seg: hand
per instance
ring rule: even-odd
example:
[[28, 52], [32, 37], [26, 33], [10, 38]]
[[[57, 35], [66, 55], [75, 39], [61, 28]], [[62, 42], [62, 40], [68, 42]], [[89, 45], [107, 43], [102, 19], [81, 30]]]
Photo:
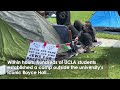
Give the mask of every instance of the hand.
[[78, 37], [76, 37], [75, 40], [74, 44], [77, 44], [78, 42]]
[[78, 43], [78, 41], [76, 41], [75, 40], [74, 45], [77, 45]]
[[78, 41], [78, 37], [77, 38], [76, 36], [75, 41]]

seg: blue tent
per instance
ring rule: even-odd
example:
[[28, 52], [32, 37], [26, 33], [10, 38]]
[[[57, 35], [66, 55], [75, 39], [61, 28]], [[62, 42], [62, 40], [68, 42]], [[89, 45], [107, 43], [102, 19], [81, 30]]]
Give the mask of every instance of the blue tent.
[[120, 19], [119, 12], [117, 11], [97, 11], [91, 16], [90, 21], [94, 27], [97, 27], [101, 29], [102, 28], [107, 29], [105, 28], [109, 29], [107, 28], [112, 29], [119, 29], [120, 31]]

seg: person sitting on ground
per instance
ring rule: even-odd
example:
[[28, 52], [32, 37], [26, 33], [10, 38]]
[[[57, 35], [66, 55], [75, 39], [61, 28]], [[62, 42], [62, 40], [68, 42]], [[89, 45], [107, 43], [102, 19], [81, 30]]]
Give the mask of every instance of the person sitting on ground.
[[[68, 25], [68, 29], [70, 29], [72, 33], [73, 39], [75, 39], [75, 38], [78, 34], [79, 32], [84, 31], [83, 25], [84, 26], [79, 20], [75, 20], [73, 25]], [[96, 32], [95, 28], [91, 26], [93, 25], [89, 22], [91, 21], [86, 21], [85, 24], [90, 24], [89, 27], [89, 31], [87, 32], [91, 35], [92, 39], [92, 42], [97, 42], [96, 37], [95, 39]]]
[[91, 25], [90, 23], [86, 23], [84, 26], [79, 20], [75, 20], [74, 24], [72, 25], [68, 25], [68, 29], [71, 30], [73, 39], [73, 41], [74, 39], [76, 44], [81, 44], [83, 48], [85, 51], [86, 52], [91, 52], [92, 42], [92, 36], [88, 33], [90, 29]]
[[85, 21], [85, 24], [88, 24], [86, 23], [90, 24], [89, 30], [90, 29], [88, 32], [92, 37], [92, 41], [95, 42], [97, 42], [96, 35], [96, 31], [94, 27], [92, 25], [90, 21]]
[[72, 39], [75, 39], [79, 32], [83, 31], [83, 25], [79, 20], [75, 20], [73, 25], [69, 24], [71, 25], [68, 25], [68, 29], [71, 30], [72, 34]]
[[[87, 33], [89, 32], [85, 32], [84, 34], [84, 30], [83, 26], [84, 26], [79, 20], [75, 20], [74, 23], [74, 25], [71, 25], [70, 18], [70, 12], [68, 11], [69, 12], [65, 11], [67, 12], [63, 11], [58, 11], [56, 12], [56, 16], [57, 24], [60, 25], [66, 25], [67, 26], [70, 31], [71, 29], [72, 35], [72, 39], [75, 40], [77, 36], [81, 37], [78, 43], [77, 41], [77, 44], [80, 44], [81, 41], [83, 45], [84, 46], [88, 47], [87, 46], [89, 47], [85, 49], [88, 51], [90, 51], [86, 49], [90, 49], [88, 48], [92, 45], [91, 41], [94, 41], [90, 38], [92, 38], [91, 35], [93, 35], [88, 33], [90, 33], [92, 32]], [[79, 36], [78, 34], [79, 32]], [[77, 51], [77, 48], [76, 49]]]
[[86, 23], [83, 27], [83, 31], [82, 31], [76, 36], [75, 41], [76, 43], [80, 42], [82, 47], [85, 51], [83, 52], [85, 53], [94, 52], [91, 50], [92, 44], [92, 37], [89, 32], [90, 30], [91, 24], [90, 23]]

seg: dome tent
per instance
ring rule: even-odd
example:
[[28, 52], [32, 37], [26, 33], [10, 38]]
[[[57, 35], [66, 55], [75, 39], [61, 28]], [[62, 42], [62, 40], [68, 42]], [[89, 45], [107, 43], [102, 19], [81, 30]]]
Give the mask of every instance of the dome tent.
[[[49, 22], [43, 17], [39, 15], [39, 14], [34, 11], [0, 11], [0, 41], [3, 43], [0, 43], [0, 61], [5, 61], [9, 59], [24, 59], [26, 57], [29, 46], [29, 42], [26, 40], [33, 40], [42, 42], [46, 41], [51, 44], [61, 44], [63, 43], [61, 39], [55, 30]], [[61, 47], [58, 52], [59, 53], [64, 52], [65, 50], [65, 49]]]
[[97, 11], [91, 16], [90, 20], [92, 24], [96, 29], [97, 30], [107, 30], [116, 31], [120, 31], [120, 16], [119, 11]]
[[25, 38], [24, 38], [16, 31], [4, 21], [1, 19], [0, 20], [0, 42], [1, 40], [0, 47], [0, 60], [3, 60], [1, 61], [8, 59], [12, 59], [12, 58], [16, 59], [20, 58], [24, 58], [27, 52], [27, 51], [29, 44], [30, 43], [26, 42]]

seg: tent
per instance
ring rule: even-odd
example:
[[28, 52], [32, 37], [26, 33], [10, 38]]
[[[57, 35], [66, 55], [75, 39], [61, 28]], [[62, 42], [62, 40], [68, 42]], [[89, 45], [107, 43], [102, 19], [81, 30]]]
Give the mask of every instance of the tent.
[[[3, 61], [5, 61], [9, 59], [18, 60], [25, 59], [29, 46], [29, 40], [39, 41], [40, 42], [44, 42], [46, 41], [51, 44], [63, 44], [63, 42], [60, 37], [56, 31], [52, 26], [44, 17], [40, 16], [37, 12], [33, 11], [0, 11], [0, 42], [1, 40], [0, 47], [0, 62]], [[58, 53], [65, 52], [65, 51], [64, 47], [61, 47], [58, 51]]]
[[91, 16], [90, 20], [92, 24], [96, 29], [97, 30], [107, 30], [116, 31], [120, 31], [120, 15], [119, 11], [97, 11]]

